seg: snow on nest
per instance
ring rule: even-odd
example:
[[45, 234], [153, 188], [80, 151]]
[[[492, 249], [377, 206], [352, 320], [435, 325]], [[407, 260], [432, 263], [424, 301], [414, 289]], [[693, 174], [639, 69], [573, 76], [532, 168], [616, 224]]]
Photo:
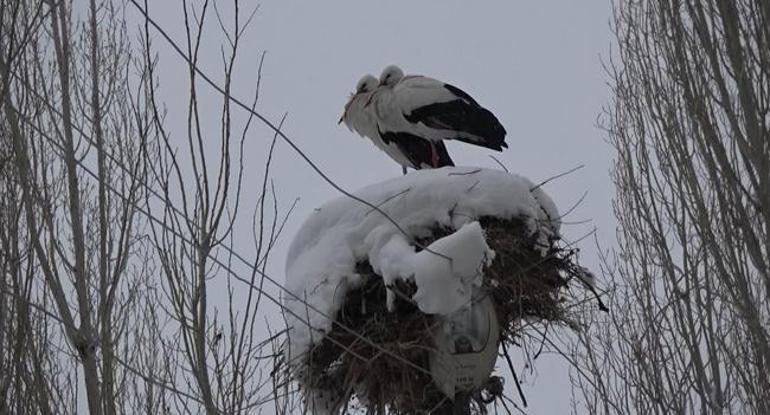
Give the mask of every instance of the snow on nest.
[[[449, 314], [469, 303], [472, 288], [481, 284], [481, 268], [495, 256], [487, 245], [483, 231], [476, 219], [485, 216], [507, 219], [517, 217], [525, 220], [532, 232], [540, 229], [544, 239], [559, 232], [558, 211], [549, 197], [526, 178], [496, 170], [461, 167], [447, 167], [439, 169], [414, 171], [406, 175], [367, 187], [355, 192], [356, 196], [377, 206], [412, 236], [405, 235], [382, 214], [351, 198], [342, 196], [316, 209], [298, 231], [288, 251], [286, 287], [292, 294], [284, 295], [283, 300], [288, 309], [290, 356], [296, 358], [302, 355], [331, 329], [331, 320], [344, 302], [347, 291], [358, 286], [362, 280], [355, 270], [356, 263], [368, 260], [375, 272], [383, 277], [387, 285], [396, 278], [411, 279], [418, 285], [414, 299], [423, 312], [434, 314]], [[412, 237], [428, 237], [435, 226], [450, 227], [458, 231], [431, 243], [427, 250], [416, 252]], [[309, 330], [308, 320], [315, 330]]]

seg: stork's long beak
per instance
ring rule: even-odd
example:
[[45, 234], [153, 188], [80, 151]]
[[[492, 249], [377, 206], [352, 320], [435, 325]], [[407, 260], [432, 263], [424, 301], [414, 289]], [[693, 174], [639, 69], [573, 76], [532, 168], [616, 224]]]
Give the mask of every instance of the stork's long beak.
[[346, 115], [349, 108], [355, 96], [355, 94], [351, 94], [351, 96], [349, 100], [346, 104], [344, 108], [344, 110], [338, 122], [338, 125], [342, 123], [344, 120], [345, 115]]

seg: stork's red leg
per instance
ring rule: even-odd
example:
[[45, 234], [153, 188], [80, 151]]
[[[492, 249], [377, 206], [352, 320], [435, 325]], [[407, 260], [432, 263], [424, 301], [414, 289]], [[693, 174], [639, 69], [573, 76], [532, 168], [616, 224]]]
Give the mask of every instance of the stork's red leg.
[[433, 142], [429, 140], [431, 151], [431, 159], [433, 168], [437, 168], [439, 165], [439, 156]]

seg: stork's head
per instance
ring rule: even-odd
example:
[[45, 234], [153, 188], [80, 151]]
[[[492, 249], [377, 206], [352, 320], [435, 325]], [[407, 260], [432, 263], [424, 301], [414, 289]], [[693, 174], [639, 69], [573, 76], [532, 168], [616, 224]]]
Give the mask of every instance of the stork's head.
[[382, 86], [392, 86], [399, 82], [404, 76], [403, 72], [398, 66], [394, 65], [388, 65], [383, 71], [380, 77], [379, 84]]
[[378, 80], [370, 74], [365, 75], [358, 81], [354, 95], [370, 92], [374, 91], [378, 85]]
[[371, 93], [377, 88], [378, 84], [377, 78], [370, 74], [366, 74], [359, 80], [357, 84], [355, 89], [346, 105], [343, 113], [338, 122], [338, 124], [343, 122], [350, 106], [354, 100], [363, 94]]

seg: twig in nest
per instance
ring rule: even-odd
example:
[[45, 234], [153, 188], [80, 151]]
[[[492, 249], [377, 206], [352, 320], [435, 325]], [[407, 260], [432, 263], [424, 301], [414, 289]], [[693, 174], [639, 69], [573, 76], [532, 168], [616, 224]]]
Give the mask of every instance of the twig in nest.
[[[388, 197], [381, 202], [376, 205], [374, 205], [378, 208], [382, 207], [385, 204], [391, 200], [408, 192], [412, 189], [409, 187], [393, 195]], [[367, 215], [375, 211], [375, 209], [371, 209], [365, 214]]]
[[453, 172], [447, 174], [450, 176], [455, 176], [470, 175], [478, 173], [482, 170], [480, 169], [475, 169], [475, 170], [464, 172]]
[[532, 191], [541, 187], [551, 181], [569, 174], [585, 167], [585, 166], [586, 165], [582, 164], [580, 165], [567, 171], [551, 177], [536, 185], [530, 188], [529, 190]]
[[545, 325], [544, 330], [542, 335], [542, 339], [540, 343], [540, 346], [538, 350], [534, 355], [533, 360], [538, 358], [541, 354], [544, 349], [545, 342], [545, 338], [547, 334], [548, 329], [549, 325]]
[[525, 408], [527, 407], [527, 402], [520, 385], [516, 372], [509, 355], [505, 341], [501, 341], [503, 352], [514, 379], [519, 395]]
[[509, 401], [514, 407], [519, 412], [525, 415], [527, 413], [520, 408], [519, 408], [513, 400], [504, 395], [502, 395], [502, 399], [501, 401], [508, 412], [510, 414], [511, 414], [510, 410], [508, 408], [505, 404], [505, 400]]
[[495, 161], [506, 173], [510, 173], [509, 169], [499, 160], [493, 155], [489, 155], [489, 157]]
[[591, 274], [585, 267], [579, 267], [580, 272], [576, 273], [577, 278], [581, 281], [586, 288], [594, 295], [598, 304], [599, 310], [605, 312], [610, 312], [609, 308], [603, 303], [598, 292], [595, 288], [587, 279], [584, 275], [586, 273]]
[[577, 202], [572, 205], [567, 211], [562, 214], [557, 218], [554, 219], [556, 220], [560, 220], [564, 218], [574, 211], [584, 200], [588, 193], [588, 191], [584, 191], [584, 192]]

